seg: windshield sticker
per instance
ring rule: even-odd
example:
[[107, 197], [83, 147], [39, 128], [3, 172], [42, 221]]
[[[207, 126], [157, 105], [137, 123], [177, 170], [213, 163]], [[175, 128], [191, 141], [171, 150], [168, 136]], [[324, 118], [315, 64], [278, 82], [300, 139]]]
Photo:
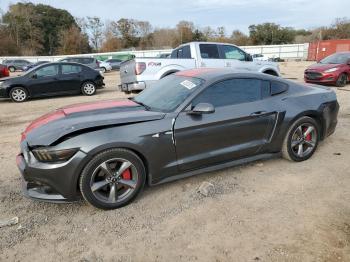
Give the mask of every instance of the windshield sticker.
[[180, 83], [180, 84], [190, 90], [195, 87], [197, 87], [195, 86], [197, 85], [192, 82], [188, 80], [186, 80]]

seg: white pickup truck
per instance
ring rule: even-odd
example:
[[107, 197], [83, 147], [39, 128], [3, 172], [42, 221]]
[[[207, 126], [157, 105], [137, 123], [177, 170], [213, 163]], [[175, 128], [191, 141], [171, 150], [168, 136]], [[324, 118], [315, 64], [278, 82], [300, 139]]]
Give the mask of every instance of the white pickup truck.
[[181, 45], [172, 51], [170, 58], [135, 58], [121, 63], [120, 72], [121, 83], [119, 88], [126, 93], [134, 91], [142, 90], [149, 86], [154, 82], [166, 76], [182, 70], [188, 69], [208, 67], [209, 68], [230, 68], [238, 70], [246, 70], [264, 73], [273, 75], [280, 76], [279, 68], [276, 62], [258, 61], [253, 61], [252, 57], [237, 46], [231, 44], [210, 42], [192, 42]]

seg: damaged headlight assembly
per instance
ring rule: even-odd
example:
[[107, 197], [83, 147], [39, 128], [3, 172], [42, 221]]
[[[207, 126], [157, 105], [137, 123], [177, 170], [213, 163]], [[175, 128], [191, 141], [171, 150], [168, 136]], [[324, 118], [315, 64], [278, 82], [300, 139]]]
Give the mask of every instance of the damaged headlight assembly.
[[53, 150], [49, 148], [37, 148], [32, 150], [32, 152], [36, 159], [41, 162], [50, 163], [56, 163], [63, 162], [67, 161], [76, 154], [79, 150], [79, 148], [66, 149], [58, 150]]

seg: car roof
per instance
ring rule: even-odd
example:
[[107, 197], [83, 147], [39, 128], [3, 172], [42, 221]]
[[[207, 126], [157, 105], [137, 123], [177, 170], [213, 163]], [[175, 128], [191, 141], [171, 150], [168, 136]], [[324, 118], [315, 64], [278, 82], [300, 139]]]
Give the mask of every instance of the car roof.
[[[265, 80], [276, 80], [277, 78], [277, 77], [262, 73], [245, 71], [243, 70], [226, 69], [220, 68], [200, 68], [196, 69], [193, 69], [180, 71], [175, 74], [175, 75], [188, 77], [200, 78], [207, 81], [216, 80], [217, 80], [230, 77], [237, 78], [257, 78]], [[282, 80], [282, 78], [278, 78], [278, 79]]]

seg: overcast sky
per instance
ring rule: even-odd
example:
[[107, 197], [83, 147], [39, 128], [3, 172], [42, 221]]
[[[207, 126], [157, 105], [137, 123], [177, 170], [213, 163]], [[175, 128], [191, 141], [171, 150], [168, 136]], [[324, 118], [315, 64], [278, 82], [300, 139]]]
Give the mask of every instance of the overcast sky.
[[[249, 25], [267, 22], [272, 22], [291, 27], [311, 29], [319, 26], [331, 24], [337, 17], [350, 17], [350, 0], [319, 0], [315, 1], [309, 0], [172, 0], [65, 0], [33, 0], [30, 2], [47, 4], [59, 8], [67, 9], [72, 15], [80, 17], [89, 16], [98, 16], [105, 20], [117, 20], [121, 18], [132, 18], [140, 20], [148, 20], [153, 26], [168, 27], [173, 27], [178, 21], [183, 20], [193, 21], [198, 27], [211, 26], [215, 28], [219, 26], [225, 26], [229, 35], [233, 29], [239, 29], [247, 33]], [[8, 4], [19, 2], [12, 0], [0, 0], [0, 8], [4, 11], [8, 10]]]

